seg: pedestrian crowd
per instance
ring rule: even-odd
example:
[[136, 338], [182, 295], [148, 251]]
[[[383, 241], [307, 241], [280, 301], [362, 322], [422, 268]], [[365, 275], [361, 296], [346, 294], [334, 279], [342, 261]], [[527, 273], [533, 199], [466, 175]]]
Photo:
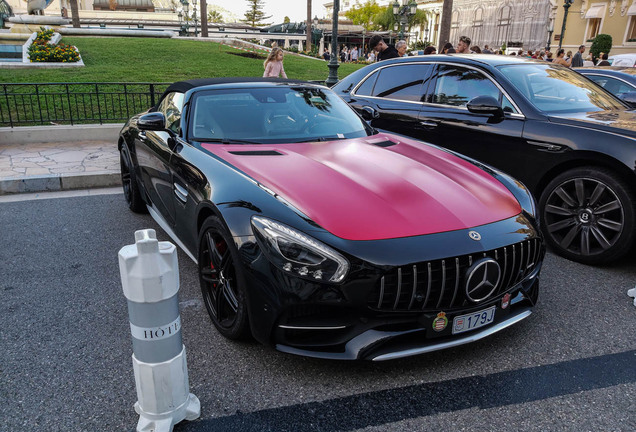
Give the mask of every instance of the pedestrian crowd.
[[[369, 40], [367, 53], [365, 47], [356, 45], [349, 47], [343, 44], [338, 55], [341, 62], [355, 62], [362, 61], [370, 63], [400, 57], [405, 57], [414, 53], [407, 54], [408, 46], [406, 40], [398, 40], [395, 45], [386, 43], [382, 36], [374, 35]], [[537, 59], [562, 65], [567, 67], [598, 66], [609, 66], [608, 53], [601, 53], [597, 59], [590, 54], [583, 58], [586, 49], [585, 45], [580, 45], [576, 53], [559, 49], [554, 56], [550, 50], [526, 50], [520, 49], [510, 52], [509, 55]], [[487, 44], [482, 48], [477, 45], [471, 45], [471, 39], [466, 36], [461, 36], [457, 44], [447, 43], [442, 48], [441, 54], [487, 54], [504, 55], [503, 50], [493, 49]], [[283, 52], [280, 48], [274, 47], [264, 64], [265, 68], [264, 76], [281, 76], [286, 77], [283, 65]], [[416, 53], [424, 55], [437, 54], [437, 49], [433, 46], [428, 46], [423, 50]], [[332, 53], [327, 48], [322, 55], [325, 61], [330, 61]]]

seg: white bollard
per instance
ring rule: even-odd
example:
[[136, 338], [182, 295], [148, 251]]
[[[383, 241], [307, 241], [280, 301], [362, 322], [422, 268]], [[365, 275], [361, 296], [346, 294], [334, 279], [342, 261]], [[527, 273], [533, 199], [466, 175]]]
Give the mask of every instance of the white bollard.
[[636, 306], [636, 287], [631, 289], [630, 289], [627, 294], [631, 297], [634, 297], [634, 306]]
[[189, 392], [189, 384], [186, 360], [185, 347], [182, 342], [178, 298], [179, 278], [176, 248], [171, 242], [157, 242], [155, 230], [148, 229], [135, 232], [136, 244], [123, 247], [119, 252], [119, 264], [123, 291], [128, 301], [128, 309], [133, 345], [133, 366], [138, 400], [133, 407], [140, 417], [137, 426], [137, 432], [171, 432], [175, 424], [183, 420], [194, 420], [200, 416], [200, 403], [197, 397]]

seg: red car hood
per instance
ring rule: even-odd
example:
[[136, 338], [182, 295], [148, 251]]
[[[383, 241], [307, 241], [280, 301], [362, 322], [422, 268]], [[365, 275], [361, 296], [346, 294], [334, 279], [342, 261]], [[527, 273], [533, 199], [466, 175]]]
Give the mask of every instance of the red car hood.
[[[228, 162], [285, 199], [322, 227], [338, 237], [351, 240], [374, 240], [414, 236], [468, 228], [490, 223], [517, 215], [522, 210], [511, 192], [495, 179], [475, 166], [439, 149], [397, 136], [382, 134], [358, 139], [323, 142], [271, 145], [235, 145], [201, 144], [205, 149]], [[398, 144], [383, 147], [389, 140]]]

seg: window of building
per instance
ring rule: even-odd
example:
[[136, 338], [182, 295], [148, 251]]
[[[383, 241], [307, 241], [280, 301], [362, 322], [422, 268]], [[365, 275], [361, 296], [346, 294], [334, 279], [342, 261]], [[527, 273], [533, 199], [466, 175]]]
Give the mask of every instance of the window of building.
[[459, 39], [458, 33], [459, 27], [459, 12], [458, 10], [454, 10], [452, 14], [451, 23], [450, 37], [450, 41], [455, 41]]
[[627, 14], [629, 18], [626, 35], [626, 42], [636, 42], [636, 2], [629, 7]]
[[497, 22], [497, 44], [501, 45], [508, 42], [511, 23], [511, 18], [512, 10], [511, 6], [506, 4], [499, 11]]
[[475, 12], [473, 21], [472, 38], [472, 43], [478, 45], [481, 43], [481, 40], [483, 28], [483, 14], [484, 12], [482, 7], [479, 7]]
[[587, 21], [586, 40], [590, 40], [597, 36], [600, 32], [601, 27], [603, 18], [605, 14], [605, 4], [592, 4], [585, 14], [585, 18]]

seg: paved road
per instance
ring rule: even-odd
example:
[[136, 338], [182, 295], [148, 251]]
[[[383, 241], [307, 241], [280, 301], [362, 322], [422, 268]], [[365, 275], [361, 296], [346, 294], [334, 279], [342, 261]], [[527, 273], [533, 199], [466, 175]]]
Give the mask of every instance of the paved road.
[[[180, 252], [181, 314], [192, 390], [202, 402], [202, 419], [177, 425], [175, 431], [431, 431], [439, 430], [520, 431], [636, 431], [636, 309], [625, 292], [636, 284], [636, 251], [611, 267], [595, 268], [579, 265], [548, 254], [542, 276], [542, 294], [535, 314], [517, 326], [477, 343], [446, 351], [386, 363], [321, 361], [283, 354], [253, 342], [233, 343], [223, 339], [214, 331], [201, 302], [195, 265]], [[0, 431], [133, 431], [138, 418], [132, 407], [136, 399], [131, 360], [131, 345], [126, 306], [120, 284], [117, 253], [122, 246], [134, 243], [134, 230], [154, 227], [162, 241], [168, 238], [148, 216], [137, 216], [127, 211], [122, 194], [0, 203], [0, 411]]]

